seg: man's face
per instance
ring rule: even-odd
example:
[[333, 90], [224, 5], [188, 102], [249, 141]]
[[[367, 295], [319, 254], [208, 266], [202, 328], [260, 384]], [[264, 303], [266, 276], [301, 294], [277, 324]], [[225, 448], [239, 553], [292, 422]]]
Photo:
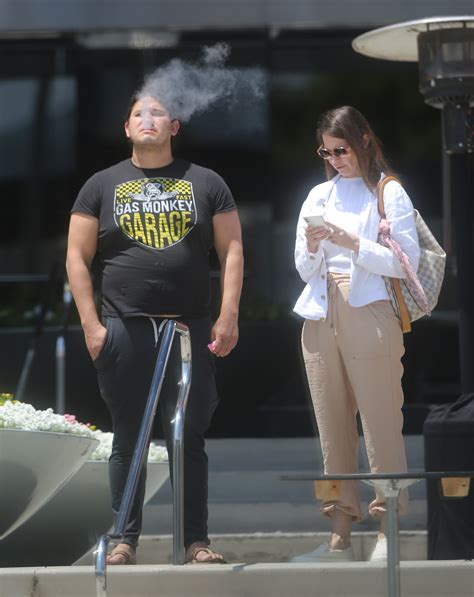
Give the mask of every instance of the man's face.
[[125, 124], [125, 133], [134, 146], [154, 146], [158, 147], [170, 144], [171, 137], [175, 136], [178, 132], [179, 128], [179, 120], [171, 120], [169, 113], [165, 107], [157, 100], [151, 97], [145, 97], [138, 100], [133, 106], [128, 120]]

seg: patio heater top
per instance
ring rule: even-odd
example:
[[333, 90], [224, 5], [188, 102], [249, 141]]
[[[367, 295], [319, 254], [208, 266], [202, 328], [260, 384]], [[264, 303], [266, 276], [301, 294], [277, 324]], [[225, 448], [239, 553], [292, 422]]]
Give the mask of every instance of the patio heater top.
[[474, 16], [447, 16], [429, 18], [397, 24], [373, 30], [359, 36], [353, 40], [352, 45], [354, 50], [370, 57], [398, 61], [418, 61], [419, 73], [419, 91], [424, 97], [427, 104], [443, 111], [443, 149], [449, 154], [474, 152]]

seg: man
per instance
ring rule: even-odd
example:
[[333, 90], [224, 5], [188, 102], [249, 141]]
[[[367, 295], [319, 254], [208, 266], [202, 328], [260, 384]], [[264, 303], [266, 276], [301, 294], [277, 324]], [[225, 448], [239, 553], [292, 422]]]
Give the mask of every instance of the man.
[[[189, 326], [192, 345], [192, 378], [185, 423], [184, 454], [184, 516], [186, 561], [196, 563], [224, 562], [223, 557], [210, 549], [207, 531], [207, 458], [204, 447], [204, 436], [218, 401], [214, 376], [214, 356], [225, 357], [235, 347], [238, 337], [238, 311], [243, 275], [243, 259], [240, 223], [235, 203], [225, 182], [213, 171], [173, 157], [171, 140], [179, 132], [180, 122], [170, 115], [171, 107], [165, 106], [156, 97], [134, 95], [125, 125], [125, 132], [132, 145], [132, 157], [93, 175], [82, 188], [72, 209], [68, 239], [67, 270], [71, 288], [79, 313], [87, 347], [97, 369], [100, 390], [112, 417], [114, 440], [110, 464], [110, 476], [113, 511], [118, 512], [157, 357], [159, 328], [164, 318], [175, 318]], [[142, 472], [125, 535], [108, 557], [108, 564], [136, 563], [136, 549], [140, 532], [146, 471]], [[208, 312], [210, 283], [208, 254], [214, 245], [221, 265], [221, 301], [219, 318], [212, 326]], [[158, 409], [171, 461], [171, 424], [178, 389], [175, 384], [170, 393], [164, 386]], [[91, 265], [96, 255], [100, 264], [102, 312], [99, 318], [94, 301]]]

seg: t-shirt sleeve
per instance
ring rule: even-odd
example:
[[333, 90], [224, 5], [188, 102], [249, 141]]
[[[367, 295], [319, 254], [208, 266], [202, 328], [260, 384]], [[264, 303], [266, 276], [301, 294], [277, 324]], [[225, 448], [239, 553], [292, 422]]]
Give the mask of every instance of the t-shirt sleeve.
[[100, 183], [98, 175], [94, 174], [91, 178], [89, 178], [80, 190], [71, 210], [71, 213], [81, 213], [90, 215], [99, 218], [100, 216]]
[[237, 208], [234, 198], [229, 188], [221, 176], [209, 169], [207, 183], [212, 215], [218, 213], [236, 210]]

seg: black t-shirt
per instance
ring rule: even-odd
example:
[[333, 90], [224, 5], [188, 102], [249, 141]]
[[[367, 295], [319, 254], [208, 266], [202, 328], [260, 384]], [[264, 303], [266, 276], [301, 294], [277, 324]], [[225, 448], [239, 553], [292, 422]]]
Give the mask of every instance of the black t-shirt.
[[155, 169], [144, 169], [134, 166], [132, 160], [128, 159], [92, 176], [81, 189], [71, 212], [89, 214], [99, 219], [98, 259], [101, 278], [102, 314], [106, 316], [128, 316], [166, 314], [201, 315], [207, 313], [210, 297], [209, 252], [213, 245], [212, 218], [214, 214], [237, 209], [232, 194], [222, 178], [213, 171], [180, 159], [163, 168]]

